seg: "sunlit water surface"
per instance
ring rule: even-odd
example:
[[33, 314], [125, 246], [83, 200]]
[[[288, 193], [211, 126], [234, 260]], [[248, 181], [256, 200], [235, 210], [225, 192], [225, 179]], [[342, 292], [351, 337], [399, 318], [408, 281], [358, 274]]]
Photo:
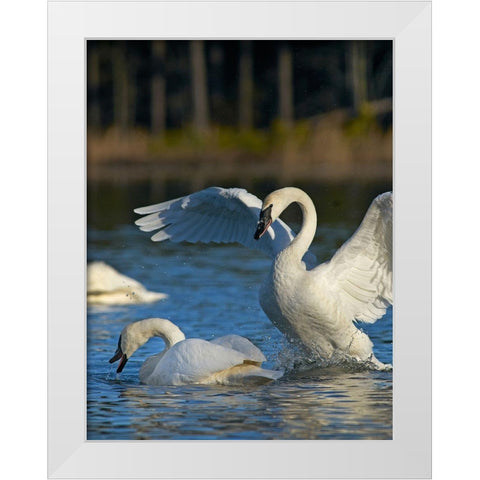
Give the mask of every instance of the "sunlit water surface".
[[[231, 439], [392, 439], [392, 372], [375, 372], [352, 367], [320, 367], [315, 364], [298, 368], [300, 358], [266, 317], [258, 304], [258, 290], [270, 265], [270, 260], [259, 253], [237, 245], [195, 245], [151, 242], [147, 234], [137, 231], [134, 226], [126, 225], [109, 230], [88, 229], [88, 260], [102, 260], [144, 284], [148, 289], [167, 293], [169, 298], [153, 304], [116, 307], [92, 307], [88, 308], [87, 435], [88, 440]], [[263, 351], [267, 359], [266, 368], [286, 368], [286, 375], [278, 381], [260, 387], [188, 386], [153, 387], [139, 384], [138, 369], [147, 357], [163, 350], [162, 339], [152, 339], [131, 358], [118, 379], [114, 367], [107, 362], [116, 350], [119, 333], [127, 323], [150, 317], [165, 317], [176, 323], [188, 337], [209, 339], [231, 333], [235, 333], [249, 338]], [[383, 362], [392, 363], [392, 310], [373, 325], [362, 325], [374, 343], [375, 355]], [[326, 259], [353, 231], [356, 226], [326, 225], [319, 228], [313, 250], [319, 259]]]

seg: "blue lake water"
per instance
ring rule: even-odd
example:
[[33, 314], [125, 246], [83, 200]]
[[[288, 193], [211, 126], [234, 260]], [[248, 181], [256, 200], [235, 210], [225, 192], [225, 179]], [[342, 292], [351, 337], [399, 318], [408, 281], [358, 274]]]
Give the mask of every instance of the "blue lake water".
[[[217, 245], [152, 243], [147, 235], [132, 225], [121, 225], [105, 231], [91, 226], [88, 230], [88, 261], [103, 260], [121, 272], [140, 281], [150, 290], [165, 292], [170, 298], [152, 304], [111, 307], [89, 307], [87, 315], [88, 342], [87, 349], [87, 440], [237, 439], [392, 439], [392, 372], [377, 372], [344, 367], [311, 367], [293, 368], [298, 361], [296, 354], [264, 314], [258, 303], [258, 290], [270, 265], [270, 260], [261, 254], [238, 245]], [[232, 333], [247, 337], [263, 351], [267, 359], [266, 368], [286, 368], [286, 375], [279, 381], [256, 387], [192, 386], [153, 387], [140, 384], [138, 378], [139, 367], [145, 359], [163, 349], [163, 341], [155, 337], [134, 354], [119, 377], [108, 361], [116, 350], [119, 335], [125, 324], [149, 317], [168, 318], [179, 326], [187, 336], [208, 339]], [[326, 259], [351, 235], [358, 223], [347, 224], [327, 223], [318, 228], [313, 250], [319, 259]], [[361, 325], [375, 344], [374, 351], [379, 360], [392, 364], [392, 309], [373, 325]]]

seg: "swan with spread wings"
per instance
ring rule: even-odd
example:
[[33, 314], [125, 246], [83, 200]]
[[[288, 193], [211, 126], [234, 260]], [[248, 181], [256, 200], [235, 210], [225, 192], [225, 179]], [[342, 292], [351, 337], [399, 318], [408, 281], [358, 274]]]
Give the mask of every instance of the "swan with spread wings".
[[[153, 241], [238, 243], [263, 251], [274, 260], [260, 291], [260, 305], [274, 325], [290, 340], [298, 343], [311, 354], [326, 360], [342, 355], [366, 363], [377, 369], [392, 368], [377, 359], [373, 352], [373, 344], [368, 336], [356, 326], [357, 321], [372, 323], [383, 316], [393, 302], [392, 287], [392, 219], [393, 197], [391, 192], [383, 193], [374, 199], [358, 229], [328, 261], [316, 266], [316, 259], [309, 249], [316, 233], [317, 219], [315, 207], [309, 196], [297, 187], [287, 187], [274, 191], [262, 201], [244, 189], [211, 187], [187, 196], [150, 206], [139, 208], [134, 211], [144, 216], [136, 221], [141, 230], [156, 233], [151, 237]], [[278, 217], [292, 202], [300, 206], [303, 216], [302, 227], [297, 235]]]

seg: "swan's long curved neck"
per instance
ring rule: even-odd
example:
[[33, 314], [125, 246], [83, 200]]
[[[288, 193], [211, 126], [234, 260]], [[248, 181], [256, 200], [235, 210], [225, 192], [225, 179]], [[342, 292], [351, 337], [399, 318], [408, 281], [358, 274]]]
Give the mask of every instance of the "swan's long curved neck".
[[122, 333], [122, 350], [130, 357], [134, 352], [148, 341], [151, 337], [159, 337], [163, 339], [165, 343], [165, 349], [169, 349], [175, 344], [185, 339], [183, 332], [174, 324], [168, 320], [157, 318], [149, 318], [131, 324], [126, 327]]
[[292, 253], [293, 253], [301, 259], [310, 246], [315, 236], [317, 224], [317, 217], [315, 207], [309, 196], [301, 190], [296, 188], [289, 189], [290, 203], [296, 203], [300, 206], [302, 213], [302, 226], [298, 234], [287, 248]]
[[167, 320], [159, 319], [151, 319], [152, 321], [151, 336], [156, 336], [160, 337], [164, 340], [166, 349], [171, 348], [175, 344], [185, 339], [185, 336], [181, 330], [175, 325]]

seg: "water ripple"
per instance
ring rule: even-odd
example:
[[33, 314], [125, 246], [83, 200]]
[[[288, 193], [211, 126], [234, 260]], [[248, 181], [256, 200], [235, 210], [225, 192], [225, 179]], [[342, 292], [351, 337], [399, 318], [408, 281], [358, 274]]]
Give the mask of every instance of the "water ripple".
[[[88, 440], [233, 439], [392, 439], [392, 372], [373, 372], [358, 364], [327, 365], [316, 362], [299, 362], [300, 354], [272, 325], [258, 305], [258, 289], [270, 262], [259, 254], [235, 245], [198, 245], [154, 244], [129, 225], [109, 232], [93, 229], [88, 230], [89, 259], [104, 260], [127, 275], [137, 279], [149, 289], [169, 293], [169, 299], [155, 304], [89, 308], [87, 314], [88, 327], [87, 404], [87, 436]], [[119, 334], [126, 323], [153, 316], [169, 318], [180, 326], [187, 336], [209, 339], [234, 332], [249, 338], [262, 349], [267, 358], [266, 368], [287, 368], [287, 374], [277, 382], [257, 387], [232, 387], [200, 385], [157, 387], [138, 384], [138, 371], [144, 359], [164, 348], [161, 339], [152, 339], [130, 359], [122, 375], [118, 379], [114, 367], [107, 362], [116, 349]], [[364, 328], [374, 343], [376, 356], [382, 361], [392, 363], [392, 310], [385, 318]], [[333, 248], [338, 236], [344, 235], [342, 226], [339, 231], [333, 227], [324, 227], [320, 232], [325, 249]]]

